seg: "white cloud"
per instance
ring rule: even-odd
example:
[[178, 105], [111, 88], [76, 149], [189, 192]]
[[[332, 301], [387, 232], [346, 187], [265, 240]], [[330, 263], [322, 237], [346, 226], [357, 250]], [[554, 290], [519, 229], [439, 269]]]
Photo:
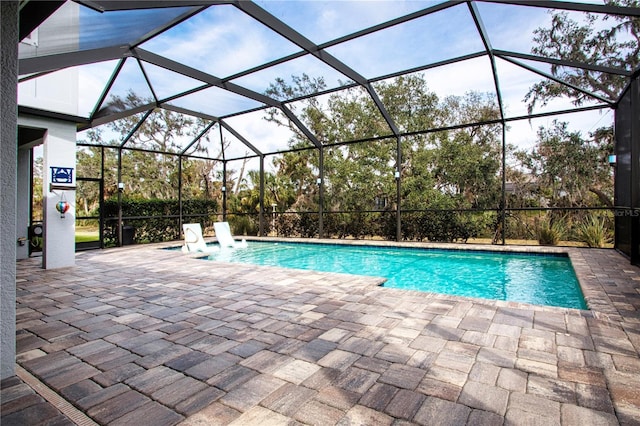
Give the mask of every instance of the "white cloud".
[[103, 91], [108, 80], [113, 72], [117, 61], [110, 61], [79, 67], [79, 114], [88, 117]]
[[[288, 145], [287, 143], [292, 136], [292, 132], [288, 129], [269, 122], [263, 119], [264, 112], [259, 111], [229, 118], [224, 120], [242, 136], [260, 151], [264, 153], [287, 149]], [[239, 143], [234, 145], [233, 155], [243, 154], [249, 149]]]
[[287, 55], [300, 49], [247, 16], [231, 5], [212, 6], [205, 11], [175, 28], [145, 43], [141, 47], [219, 77], [225, 77], [238, 72]]

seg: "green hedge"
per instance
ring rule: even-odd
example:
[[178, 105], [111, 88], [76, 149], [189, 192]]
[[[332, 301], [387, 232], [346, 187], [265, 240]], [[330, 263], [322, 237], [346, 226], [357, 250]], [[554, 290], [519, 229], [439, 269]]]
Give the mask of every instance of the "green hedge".
[[[139, 199], [124, 199], [122, 203], [123, 226], [132, 226], [134, 230], [134, 243], [147, 243], [169, 241], [180, 238], [179, 219], [180, 208], [177, 200]], [[218, 204], [216, 200], [196, 199], [183, 200], [182, 205], [183, 223], [190, 223], [198, 222], [205, 228], [214, 221], [218, 210]], [[104, 237], [106, 247], [117, 245], [118, 239], [117, 219], [118, 215], [118, 200], [106, 200], [103, 206], [105, 221]]]
[[[484, 237], [492, 237], [495, 226], [496, 212], [431, 211], [402, 212], [402, 239], [412, 241], [452, 242], [457, 241], [466, 242], [469, 238]], [[354, 238], [359, 239], [380, 237], [392, 241], [396, 239], [396, 213], [392, 211], [382, 211], [378, 212], [362, 212], [340, 213], [326, 212], [324, 216], [324, 236], [328, 238]], [[318, 235], [318, 213], [302, 213], [288, 212], [278, 216], [276, 220], [276, 227], [277, 235], [289, 237], [314, 237]]]

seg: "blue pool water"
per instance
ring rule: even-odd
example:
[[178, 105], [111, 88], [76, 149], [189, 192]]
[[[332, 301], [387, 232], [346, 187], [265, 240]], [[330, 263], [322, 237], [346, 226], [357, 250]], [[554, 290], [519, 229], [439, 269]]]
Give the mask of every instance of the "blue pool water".
[[570, 261], [567, 256], [505, 253], [484, 251], [469, 251], [323, 244], [250, 242], [248, 248], [222, 251], [210, 255], [208, 259], [220, 261], [275, 266], [290, 268], [383, 277], [388, 280], [382, 285], [387, 287], [490, 299], [512, 301], [552, 306], [586, 309], [586, 305]]

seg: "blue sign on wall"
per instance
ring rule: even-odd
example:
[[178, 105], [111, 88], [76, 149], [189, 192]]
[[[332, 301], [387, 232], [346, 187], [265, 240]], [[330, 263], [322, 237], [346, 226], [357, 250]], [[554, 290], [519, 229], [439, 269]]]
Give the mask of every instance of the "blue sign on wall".
[[51, 183], [58, 183], [73, 184], [73, 168], [67, 167], [50, 167], [51, 171]]

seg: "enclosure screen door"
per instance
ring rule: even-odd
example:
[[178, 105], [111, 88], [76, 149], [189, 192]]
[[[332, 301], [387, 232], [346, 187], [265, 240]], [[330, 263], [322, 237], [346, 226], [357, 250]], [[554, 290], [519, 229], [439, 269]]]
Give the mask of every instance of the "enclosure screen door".
[[103, 248], [102, 237], [103, 229], [102, 218], [103, 181], [98, 178], [76, 178], [76, 228], [75, 233], [76, 251]]

